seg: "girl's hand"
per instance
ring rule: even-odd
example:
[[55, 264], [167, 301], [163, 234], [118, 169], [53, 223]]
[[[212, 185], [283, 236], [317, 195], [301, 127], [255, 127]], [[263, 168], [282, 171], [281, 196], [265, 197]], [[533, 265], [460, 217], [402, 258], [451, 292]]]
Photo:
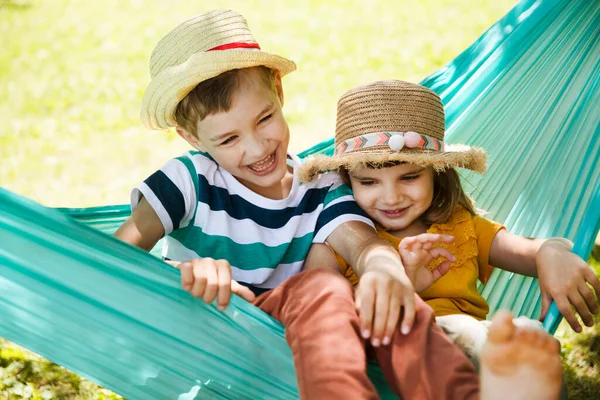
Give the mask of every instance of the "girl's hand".
[[403, 317], [401, 329], [402, 334], [408, 334], [414, 322], [415, 316], [415, 294], [411, 282], [403, 271], [391, 271], [384, 268], [373, 267], [367, 270], [362, 276], [355, 294], [356, 306], [361, 323], [362, 338], [371, 339], [372, 346], [377, 347], [381, 344], [388, 345], [391, 341], [392, 336], [400, 319], [403, 310]]
[[585, 325], [589, 327], [594, 325], [593, 315], [599, 314], [598, 299], [600, 295], [600, 281], [586, 262], [570, 251], [569, 247], [557, 240], [549, 239], [541, 245], [536, 255], [536, 261], [540, 286], [542, 293], [542, 311], [540, 321], [545, 318], [552, 300], [556, 302], [558, 309], [575, 332], [581, 332], [582, 329], [572, 308], [577, 311]]
[[[432, 247], [437, 243], [450, 243], [454, 241], [454, 237], [442, 234], [432, 234], [426, 233], [415, 236], [403, 238], [398, 248], [405, 270], [413, 285], [416, 292], [418, 293], [427, 289], [436, 281], [448, 272], [452, 262], [457, 260], [450, 251], [442, 247]], [[429, 270], [428, 266], [436, 257], [443, 257], [448, 260], [441, 263], [433, 270]]]
[[223, 310], [229, 305], [231, 294], [233, 293], [238, 295], [251, 303], [255, 298], [254, 293], [248, 288], [231, 279], [231, 267], [227, 260], [215, 260], [211, 258], [192, 259], [192, 260], [178, 264], [177, 266], [181, 272], [181, 283], [183, 288], [195, 297], [202, 297], [206, 303], [212, 303], [216, 297], [218, 310]]

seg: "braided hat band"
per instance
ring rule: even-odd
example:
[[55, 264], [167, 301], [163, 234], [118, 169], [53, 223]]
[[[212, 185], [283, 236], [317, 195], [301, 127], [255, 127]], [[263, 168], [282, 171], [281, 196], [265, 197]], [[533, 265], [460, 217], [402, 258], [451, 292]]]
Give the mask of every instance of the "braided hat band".
[[425, 166], [432, 166], [437, 172], [453, 167], [465, 168], [482, 173], [486, 171], [487, 155], [483, 149], [464, 145], [452, 145], [444, 143], [445, 127], [445, 118], [443, 105], [438, 95], [429, 89], [419, 85], [399, 80], [387, 80], [372, 83], [352, 89], [344, 94], [338, 101], [334, 156], [317, 155], [307, 159], [300, 172], [302, 181], [309, 181], [320, 173], [342, 169], [350, 170], [379, 164], [383, 165], [391, 161], [413, 163]]

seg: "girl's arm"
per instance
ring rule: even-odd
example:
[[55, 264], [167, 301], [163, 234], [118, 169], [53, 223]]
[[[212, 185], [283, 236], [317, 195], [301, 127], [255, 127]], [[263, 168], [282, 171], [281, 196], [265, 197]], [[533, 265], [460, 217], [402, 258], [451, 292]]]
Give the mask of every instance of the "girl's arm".
[[556, 302], [558, 309], [576, 332], [581, 332], [581, 327], [573, 311], [574, 307], [586, 326], [594, 326], [592, 314], [596, 315], [600, 312], [596, 298], [600, 296], [600, 281], [586, 262], [578, 256], [571, 252], [572, 243], [564, 238], [538, 239], [531, 239], [512, 234], [504, 230], [499, 230], [494, 239], [490, 251], [490, 264], [498, 268], [528, 276], [539, 278], [539, 282], [542, 293], [542, 310], [541, 317], [543, 321], [552, 301]]
[[494, 239], [490, 251], [490, 264], [494, 267], [523, 275], [537, 278], [538, 274], [536, 262], [536, 254], [545, 241], [544, 239], [533, 239], [515, 235], [503, 229], [499, 230]]

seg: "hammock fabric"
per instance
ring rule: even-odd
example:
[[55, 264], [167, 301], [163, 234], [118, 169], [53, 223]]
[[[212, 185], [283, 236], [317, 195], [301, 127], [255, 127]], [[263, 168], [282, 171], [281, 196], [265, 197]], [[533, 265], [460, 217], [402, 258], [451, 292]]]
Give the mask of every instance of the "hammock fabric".
[[[223, 313], [192, 298], [180, 288], [177, 271], [151, 255], [108, 236], [129, 214], [128, 206], [52, 210], [0, 188], [0, 335], [131, 399], [164, 398], [184, 399], [211, 398], [246, 399], [264, 398], [291, 399], [298, 396], [291, 354], [285, 341], [282, 326], [267, 315], [236, 297]], [[448, 141], [480, 145], [489, 151], [489, 172], [482, 177], [465, 173], [464, 181], [481, 208], [490, 210], [489, 218], [504, 222], [508, 229], [518, 234], [537, 237], [563, 236], [576, 240], [576, 253], [587, 259], [600, 223], [600, 112], [600, 3], [586, 0], [562, 1], [522, 1], [455, 60], [424, 80], [423, 84], [439, 93], [447, 108]], [[489, 283], [481, 289], [493, 311], [501, 307], [534, 318], [540, 313], [540, 294], [536, 280], [495, 270]], [[384, 398], [392, 397], [379, 371], [371, 365], [369, 372]], [[332, 152], [332, 141], [326, 141], [301, 154], [302, 158], [316, 152]], [[555, 309], [546, 321], [546, 329], [553, 333], [561, 317]]]

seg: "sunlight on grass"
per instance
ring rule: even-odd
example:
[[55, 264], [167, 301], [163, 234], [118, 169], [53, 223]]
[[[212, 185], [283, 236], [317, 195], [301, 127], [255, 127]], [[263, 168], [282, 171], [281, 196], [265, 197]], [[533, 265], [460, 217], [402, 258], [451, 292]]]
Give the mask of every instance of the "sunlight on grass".
[[187, 146], [174, 135], [148, 131], [142, 127], [138, 117], [142, 94], [149, 79], [147, 62], [154, 45], [168, 30], [183, 19], [211, 8], [233, 8], [244, 14], [263, 49], [286, 56], [297, 62], [298, 70], [285, 79], [286, 102], [284, 110], [291, 127], [293, 151], [299, 151], [333, 135], [337, 98], [350, 87], [373, 80], [395, 78], [418, 81], [456, 56], [514, 5], [515, 1], [483, 1], [473, 8], [468, 2], [453, 0], [416, 2], [312, 1], [295, 2], [215, 1], [203, 6], [187, 1], [20, 1], [31, 7], [4, 7], [0, 9], [0, 36], [10, 39], [0, 54], [0, 97], [11, 100], [0, 104], [0, 146], [1, 152], [0, 185], [47, 205], [75, 207], [127, 203], [129, 190], [168, 159], [185, 151]]
[[[574, 333], [566, 322], [563, 320], [555, 336], [561, 341], [562, 348], [563, 364], [565, 371], [565, 379], [568, 387], [570, 399], [596, 399], [600, 398], [600, 316], [596, 316], [595, 321], [595, 326], [591, 328], [584, 327], [583, 332], [579, 334]], [[600, 261], [592, 257], [590, 263], [599, 277], [600, 275]], [[596, 247], [595, 253], [600, 255], [600, 247]]]

